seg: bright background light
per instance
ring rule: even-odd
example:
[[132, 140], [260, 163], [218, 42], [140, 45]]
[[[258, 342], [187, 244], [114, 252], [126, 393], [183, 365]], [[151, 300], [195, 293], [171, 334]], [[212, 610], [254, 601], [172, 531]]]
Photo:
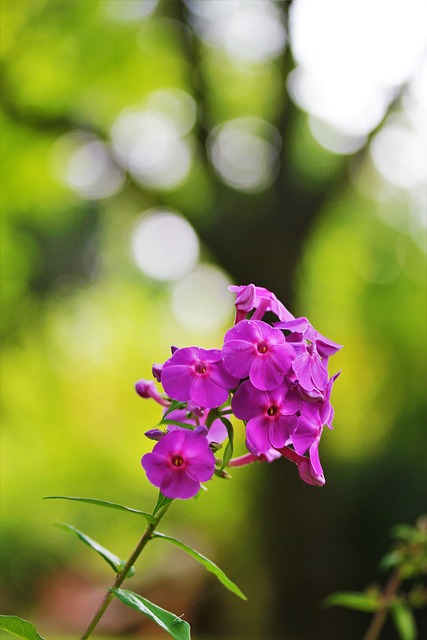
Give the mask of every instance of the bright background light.
[[280, 147], [280, 136], [276, 129], [267, 122], [260, 119], [247, 117], [237, 119], [221, 124], [211, 132], [209, 143], [210, 157], [215, 169], [222, 180], [230, 186], [238, 190], [252, 192], [261, 191], [272, 183], [277, 174], [278, 166], [278, 154]]
[[114, 148], [121, 162], [143, 186], [161, 190], [172, 190], [185, 181], [190, 172], [192, 164], [193, 147], [191, 139], [186, 135], [194, 125], [196, 114], [195, 102], [187, 92], [175, 89], [165, 89], [152, 93], [140, 108], [128, 109], [121, 113], [113, 124], [111, 133]]
[[187, 4], [194, 15], [194, 25], [200, 36], [210, 45], [225, 52], [231, 62], [248, 64], [265, 63], [281, 54], [285, 47], [287, 36], [280, 10], [271, 0], [233, 0], [221, 1], [215, 0], [187, 0]]
[[232, 322], [234, 307], [234, 297], [228, 289], [230, 282], [223, 272], [215, 266], [203, 264], [197, 266], [194, 270], [174, 285], [172, 291], [172, 309], [175, 316], [184, 327], [193, 332], [200, 334], [212, 334], [222, 328], [227, 321]]
[[322, 145], [335, 151], [337, 143], [337, 134], [349, 139], [350, 146], [362, 146], [366, 135], [380, 123], [398, 88], [413, 76], [426, 50], [427, 3], [422, 0], [409, 0], [404, 6], [397, 0], [361, 0], [357, 2], [343, 2], [339, 0], [299, 0], [290, 6], [290, 40], [297, 67], [289, 77], [289, 90], [294, 101], [306, 111], [337, 131], [331, 135], [331, 144], [327, 139], [325, 128], [321, 134], [317, 126], [312, 127], [313, 134]]
[[90, 135], [83, 132], [74, 132], [61, 136], [53, 145], [51, 155], [51, 164], [52, 170], [57, 178], [68, 186], [82, 197], [91, 200], [102, 199], [113, 195], [123, 186], [125, 179], [124, 174], [117, 162], [113, 158], [109, 147], [103, 142]]
[[174, 281], [183, 277], [196, 265], [199, 255], [199, 242], [193, 227], [179, 214], [166, 210], [159, 209], [146, 212], [136, 223], [131, 240], [132, 253], [137, 264], [144, 273], [155, 280], [164, 281]]

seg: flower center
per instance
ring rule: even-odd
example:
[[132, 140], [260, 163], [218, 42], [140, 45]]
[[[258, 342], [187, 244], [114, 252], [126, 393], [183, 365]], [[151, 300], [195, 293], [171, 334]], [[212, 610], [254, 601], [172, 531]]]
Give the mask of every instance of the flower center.
[[207, 370], [207, 369], [204, 363], [202, 362], [198, 362], [195, 367], [195, 370], [197, 374], [205, 374]]
[[278, 407], [273, 405], [268, 408], [267, 413], [268, 416], [276, 416], [279, 411]]
[[178, 467], [182, 466], [184, 464], [184, 460], [182, 456], [180, 455], [174, 455], [171, 461], [173, 466]]
[[268, 344], [265, 342], [259, 342], [257, 346], [257, 351], [261, 354], [265, 354], [268, 350]]

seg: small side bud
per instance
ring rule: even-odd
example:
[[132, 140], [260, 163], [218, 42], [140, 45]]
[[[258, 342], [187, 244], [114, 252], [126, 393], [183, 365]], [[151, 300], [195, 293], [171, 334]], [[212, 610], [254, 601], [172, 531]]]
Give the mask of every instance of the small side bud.
[[164, 432], [159, 429], [152, 429], [145, 432], [145, 436], [150, 439], [152, 440], [159, 441], [165, 434]]
[[152, 374], [156, 381], [160, 383], [161, 381], [161, 375], [163, 366], [164, 365], [155, 363], [152, 368]]
[[154, 400], [160, 404], [160, 405], [168, 407], [170, 404], [170, 402], [160, 395], [153, 381], [149, 380], [141, 379], [135, 383], [135, 389], [139, 396], [146, 399], [150, 398]]

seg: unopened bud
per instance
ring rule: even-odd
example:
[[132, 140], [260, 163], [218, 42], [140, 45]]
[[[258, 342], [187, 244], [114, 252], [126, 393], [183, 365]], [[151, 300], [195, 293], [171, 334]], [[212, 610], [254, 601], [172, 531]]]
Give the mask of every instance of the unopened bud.
[[155, 363], [152, 368], [152, 373], [157, 382], [161, 382], [161, 375], [163, 366], [164, 365]]
[[141, 379], [135, 383], [135, 389], [139, 396], [146, 399], [150, 398], [153, 399], [160, 404], [167, 407], [170, 405], [170, 402], [160, 395], [153, 381], [149, 380]]
[[145, 432], [145, 436], [150, 439], [152, 440], [159, 441], [165, 434], [164, 432], [159, 429], [152, 429]]

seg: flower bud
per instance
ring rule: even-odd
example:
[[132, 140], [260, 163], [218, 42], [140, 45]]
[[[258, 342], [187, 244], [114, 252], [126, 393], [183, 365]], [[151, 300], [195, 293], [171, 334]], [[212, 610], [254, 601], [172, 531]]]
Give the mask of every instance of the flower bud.
[[150, 439], [152, 440], [159, 441], [165, 434], [164, 432], [159, 429], [152, 429], [145, 432], [145, 436]]
[[153, 399], [160, 404], [167, 407], [170, 405], [170, 402], [160, 395], [153, 381], [149, 381], [144, 379], [141, 379], [135, 383], [135, 389], [139, 396], [146, 399], [150, 398]]

